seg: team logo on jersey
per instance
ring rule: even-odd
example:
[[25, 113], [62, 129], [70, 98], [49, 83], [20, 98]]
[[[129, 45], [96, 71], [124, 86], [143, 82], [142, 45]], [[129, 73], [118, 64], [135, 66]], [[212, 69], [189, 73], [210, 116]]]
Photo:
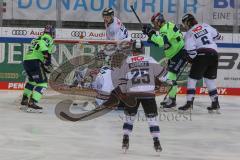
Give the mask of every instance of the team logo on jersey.
[[202, 26], [197, 26], [197, 27], [192, 30], [192, 31], [196, 33], [197, 32], [201, 31], [202, 30]]
[[12, 35], [16, 35], [21, 36], [27, 35], [27, 30], [12, 30]]
[[200, 31], [194, 34], [194, 35], [196, 39], [203, 36], [204, 34], [205, 36], [208, 32], [205, 28], [204, 30], [200, 30]]
[[131, 60], [133, 62], [143, 61], [144, 59], [144, 57], [140, 56], [134, 56], [136, 57], [132, 57]]

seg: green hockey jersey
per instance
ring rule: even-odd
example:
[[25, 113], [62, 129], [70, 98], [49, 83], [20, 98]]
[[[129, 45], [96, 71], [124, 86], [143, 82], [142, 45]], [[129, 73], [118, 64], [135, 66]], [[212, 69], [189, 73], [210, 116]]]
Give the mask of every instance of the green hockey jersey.
[[50, 35], [45, 33], [37, 38], [32, 40], [31, 45], [31, 46], [28, 52], [24, 54], [24, 56], [23, 60], [33, 60], [37, 59], [41, 61], [42, 62], [44, 62], [44, 57], [43, 53], [46, 51], [48, 51], [49, 54], [52, 54], [53, 50], [53, 39]]
[[174, 23], [168, 22], [161, 27], [159, 31], [159, 35], [154, 34], [151, 38], [151, 41], [158, 45], [159, 47], [163, 47], [164, 49], [164, 53], [166, 58], [170, 59], [176, 55], [184, 46], [184, 38], [181, 32], [176, 26]]

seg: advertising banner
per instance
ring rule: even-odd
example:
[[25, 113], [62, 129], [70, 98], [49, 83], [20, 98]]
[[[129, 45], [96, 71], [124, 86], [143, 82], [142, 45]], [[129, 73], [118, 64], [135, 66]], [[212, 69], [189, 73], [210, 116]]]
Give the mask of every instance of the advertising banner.
[[218, 71], [217, 86], [227, 87], [232, 88], [236, 88], [240, 87], [240, 48], [220, 48], [219, 51], [219, 62]]
[[0, 89], [22, 89], [22, 82], [24, 82], [25, 78], [22, 65], [21, 66], [22, 60], [22, 54], [24, 49], [23, 44], [19, 43], [0, 43]]
[[[61, 13], [60, 17], [62, 21], [75, 21], [98, 22], [103, 22], [101, 14], [102, 10], [106, 7], [110, 7], [114, 9], [116, 15], [122, 22], [127, 23], [138, 23], [137, 19], [131, 11], [130, 7], [129, 0], [60, 0], [7, 0], [6, 13], [4, 13], [4, 19], [33, 20], [57, 20], [57, 13]], [[235, 24], [236, 18], [239, 18], [239, 10], [238, 12], [239, 7], [235, 7], [239, 4], [235, 4], [236, 0], [135, 0], [134, 7], [142, 22], [146, 23], [150, 23], [150, 19], [153, 14], [157, 12], [162, 12], [168, 21], [173, 21], [180, 24], [182, 16], [187, 13], [191, 13], [195, 15], [199, 22], [204, 22], [216, 25], [231, 25]], [[57, 12], [56, 3], [58, 1], [60, 5], [60, 12]]]
[[[77, 40], [81, 39], [92, 40], [106, 40], [106, 34], [104, 29], [58, 29], [57, 27], [56, 32], [56, 39], [65, 40]], [[31, 28], [11, 27], [0, 27], [0, 35], [1, 35], [0, 39], [7, 38], [35, 38], [43, 33], [43, 28]], [[222, 34], [221, 33], [222, 39], [217, 42], [219, 43], [240, 43], [240, 34], [223, 33]], [[130, 30], [129, 29], [128, 34], [131, 39], [140, 39], [146, 41], [148, 37], [141, 32], [143, 31], [134, 30]]]
[[212, 11], [211, 16], [212, 17], [211, 22], [212, 25], [220, 25], [218, 24], [225, 25], [232, 25], [239, 24], [240, 16], [240, 6], [239, 8], [240, 3], [239, 0], [214, 0], [213, 3]]
[[[25, 76], [22, 65], [23, 58], [23, 54], [26, 53], [30, 45], [31, 39], [36, 37], [42, 34], [42, 28], [17, 28], [1, 27], [0, 32], [0, 89], [23, 89], [24, 84]], [[239, 74], [240, 66], [240, 39], [238, 34], [223, 34], [223, 39], [218, 42], [219, 50], [219, 64], [218, 71], [217, 86], [221, 88], [218, 93], [225, 94], [239, 94], [240, 78]], [[57, 44], [56, 51], [57, 51], [53, 56], [53, 61], [54, 65], [58, 65], [64, 62], [64, 59], [69, 59], [80, 54], [92, 54], [91, 48], [86, 49], [85, 51], [84, 46], [79, 45], [78, 41], [81, 37], [83, 35], [82, 39], [103, 40], [105, 39], [105, 30], [95, 30], [73, 29], [57, 29], [57, 39], [60, 43]], [[160, 48], [152, 46], [144, 48], [146, 53], [152, 56], [158, 61], [162, 63], [164, 57], [162, 53], [164, 51]], [[129, 31], [129, 36], [133, 39], [142, 38], [142, 40], [147, 40], [147, 37], [140, 32], [142, 31]], [[204, 94], [208, 93], [202, 80], [198, 85], [200, 87], [198, 93], [200, 94]], [[188, 70], [186, 70], [183, 74], [180, 79], [181, 81], [186, 82]], [[180, 87], [179, 93], [186, 93], [186, 88]], [[75, 42], [71, 44], [71, 40], [75, 40]]]

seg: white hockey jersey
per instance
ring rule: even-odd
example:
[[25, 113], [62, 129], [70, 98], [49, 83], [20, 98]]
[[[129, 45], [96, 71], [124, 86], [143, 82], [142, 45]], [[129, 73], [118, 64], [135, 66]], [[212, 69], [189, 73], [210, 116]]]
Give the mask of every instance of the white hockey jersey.
[[95, 82], [95, 89], [99, 91], [103, 92], [103, 94], [109, 95], [114, 88], [112, 83], [112, 79], [111, 77], [112, 71], [109, 67], [103, 66], [100, 70], [100, 71], [96, 77]]
[[95, 101], [96, 105], [99, 106], [101, 105], [107, 100], [105, 96], [110, 95], [111, 92], [114, 88], [112, 81], [112, 77], [111, 76], [112, 72], [111, 68], [104, 66], [100, 69], [100, 71], [97, 75], [95, 81], [93, 83], [93, 88], [97, 90], [98, 94]]
[[221, 37], [217, 30], [209, 25], [205, 23], [201, 24], [197, 24], [192, 27], [185, 35], [185, 49], [189, 51], [195, 50], [201, 48], [210, 48], [215, 50], [216, 52], [217, 50], [217, 46], [215, 41], [220, 39]]
[[106, 32], [106, 36], [107, 40], [120, 40], [127, 39], [128, 37], [128, 32], [127, 30], [120, 20], [116, 17], [114, 17], [113, 23], [111, 23], [108, 27], [108, 24], [105, 24]]
[[118, 77], [119, 76], [120, 77], [118, 83], [123, 93], [134, 94], [137, 96], [141, 96], [145, 97], [145, 95], [154, 95], [155, 93], [155, 78], [157, 78], [163, 74], [164, 73], [164, 69], [159, 63], [155, 61], [152, 57], [143, 55], [138, 55], [140, 56], [131, 56], [126, 59], [122, 65], [120, 69]]

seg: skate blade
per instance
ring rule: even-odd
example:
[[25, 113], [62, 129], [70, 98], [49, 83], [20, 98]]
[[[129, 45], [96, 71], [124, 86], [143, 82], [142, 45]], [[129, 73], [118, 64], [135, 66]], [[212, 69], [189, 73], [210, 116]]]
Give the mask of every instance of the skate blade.
[[156, 152], [162, 152], [162, 149], [155, 149]]
[[18, 108], [21, 109], [19, 110], [26, 111], [28, 107], [27, 106], [23, 106], [23, 105]]
[[173, 112], [177, 111], [177, 108], [176, 107], [173, 107], [169, 108], [162, 108], [162, 111], [165, 112]]
[[42, 109], [38, 109], [28, 108], [26, 110], [27, 113], [42, 113], [44, 111]]
[[162, 152], [162, 148], [161, 147], [157, 148], [153, 147], [156, 152], [158, 153]]
[[211, 114], [221, 114], [220, 110], [218, 109], [216, 110], [208, 110], [208, 113]]
[[125, 154], [126, 154], [128, 150], [128, 148], [126, 147], [122, 147], [124, 155]]
[[178, 113], [181, 114], [188, 114], [192, 113], [192, 109], [187, 109], [189, 110], [178, 110]]

